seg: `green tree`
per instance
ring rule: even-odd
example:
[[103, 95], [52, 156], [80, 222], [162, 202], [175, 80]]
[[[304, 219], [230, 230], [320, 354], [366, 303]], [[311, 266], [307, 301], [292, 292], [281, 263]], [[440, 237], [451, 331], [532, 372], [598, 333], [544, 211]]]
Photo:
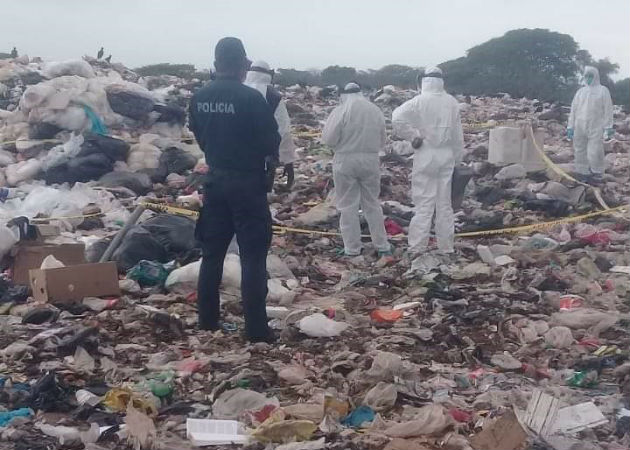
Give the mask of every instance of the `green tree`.
[[349, 67], [340, 66], [334, 65], [336, 66], [330, 66], [324, 69], [321, 74], [321, 83], [324, 85], [332, 85], [343, 86], [351, 81], [356, 80], [357, 76], [357, 72], [355, 68]]
[[466, 56], [439, 65], [445, 72], [446, 83], [449, 90], [454, 92], [479, 95], [500, 92], [506, 92], [515, 97], [524, 97], [548, 100], [570, 100], [573, 93], [579, 68], [577, 60], [578, 45], [571, 36], [543, 29], [519, 29], [507, 32], [503, 37], [493, 39], [470, 49]]
[[615, 104], [623, 106], [624, 111], [630, 112], [630, 78], [626, 78], [615, 82], [613, 88], [611, 91], [612, 97]]
[[274, 83], [284, 86], [291, 86], [297, 84], [304, 86], [320, 85], [320, 80], [319, 76], [317, 73], [310, 71], [302, 71], [294, 69], [287, 69], [281, 68], [276, 71], [274, 78]]
[[415, 88], [417, 84], [417, 77], [421, 70], [421, 69], [403, 65], [393, 64], [391, 65], [387, 65], [378, 70], [373, 72], [373, 78], [377, 87], [381, 87], [389, 84], [404, 88]]
[[196, 71], [195, 66], [191, 64], [181, 64], [161, 63], [159, 64], [154, 64], [141, 67], [133, 70], [140, 76], [151, 76], [168, 75], [183, 78], [192, 78]]

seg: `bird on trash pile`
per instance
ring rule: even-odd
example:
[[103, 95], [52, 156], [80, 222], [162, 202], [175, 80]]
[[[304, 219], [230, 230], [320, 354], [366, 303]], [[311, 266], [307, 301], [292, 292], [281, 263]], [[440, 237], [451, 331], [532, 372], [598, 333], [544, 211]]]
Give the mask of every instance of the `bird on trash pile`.
[[17, 58], [18, 56], [18, 52], [15, 46], [14, 46], [11, 52], [11, 57], [13, 58]]
[[101, 47], [97, 54], [97, 59], [101, 59], [103, 57], [104, 53], [104, 49], [105, 48]]
[[105, 61], [109, 63], [111, 63], [112, 54], [111, 56], [111, 54], [105, 58]]

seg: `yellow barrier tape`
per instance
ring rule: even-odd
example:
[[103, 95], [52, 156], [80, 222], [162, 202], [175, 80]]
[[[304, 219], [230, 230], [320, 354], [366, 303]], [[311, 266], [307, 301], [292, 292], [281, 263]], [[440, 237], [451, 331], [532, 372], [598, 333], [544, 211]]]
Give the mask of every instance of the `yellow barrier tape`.
[[[527, 225], [490, 230], [486, 230], [471, 232], [457, 233], [455, 237], [473, 237], [503, 234], [514, 234], [550, 228], [554, 226], [562, 224], [579, 222], [585, 219], [627, 210], [628, 206], [623, 205], [617, 207], [576, 216], [568, 217], [551, 221]], [[199, 213], [195, 211], [163, 204], [145, 203], [140, 204], [154, 211], [185, 215], [189, 217], [198, 217]], [[339, 232], [324, 231], [274, 225], [273, 230], [280, 233], [293, 233], [326, 236], [342, 236]], [[397, 235], [389, 238], [398, 239], [404, 239], [405, 235]], [[362, 235], [362, 237], [371, 237], [368, 235]]]
[[528, 128], [529, 134], [535, 148], [541, 157], [546, 166], [562, 177], [592, 190], [598, 202], [603, 209], [606, 210], [610, 209], [601, 195], [600, 189], [578, 180], [556, 165], [545, 153], [543, 149], [538, 146], [533, 131], [533, 127], [529, 123]]
[[102, 213], [95, 213], [91, 214], [84, 215], [68, 216], [47, 217], [35, 218], [30, 219], [30, 222], [44, 222], [58, 220], [85, 219], [83, 218], [100, 217], [105, 215]]
[[[39, 143], [53, 143], [62, 144], [63, 142], [62, 140], [54, 139], [30, 139], [28, 140], [24, 140], [24, 142], [27, 142], [36, 141]], [[6, 141], [0, 142], [0, 146], [12, 144], [16, 144], [19, 140], [14, 140], [12, 141]]]

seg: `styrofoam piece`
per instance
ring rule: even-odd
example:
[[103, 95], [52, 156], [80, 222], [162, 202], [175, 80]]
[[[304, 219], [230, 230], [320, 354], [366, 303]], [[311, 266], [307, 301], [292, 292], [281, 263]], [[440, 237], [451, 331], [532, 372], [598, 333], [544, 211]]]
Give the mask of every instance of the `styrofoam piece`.
[[411, 302], [408, 302], [396, 305], [391, 308], [394, 310], [405, 310], [415, 308], [421, 305], [421, 302], [415, 301]]
[[244, 428], [242, 424], [234, 420], [193, 419], [188, 418], [186, 422], [187, 436], [195, 446], [225, 445], [230, 444], [245, 444], [249, 442], [250, 437], [244, 433]]
[[528, 404], [523, 421], [528, 427], [541, 436], [548, 436], [554, 428], [558, 412], [559, 400], [550, 395], [546, 394], [540, 390], [535, 390]]
[[573, 434], [588, 428], [592, 428], [609, 423], [605, 416], [604, 416], [598, 407], [592, 402], [585, 402], [579, 404], [562, 408], [558, 410], [556, 419], [553, 426], [552, 433], [566, 433]]

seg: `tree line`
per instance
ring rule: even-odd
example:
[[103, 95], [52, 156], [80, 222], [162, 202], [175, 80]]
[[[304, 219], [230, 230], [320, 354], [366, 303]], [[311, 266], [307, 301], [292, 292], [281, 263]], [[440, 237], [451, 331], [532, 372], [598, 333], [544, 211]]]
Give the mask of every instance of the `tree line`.
[[[581, 73], [585, 65], [593, 65], [599, 69], [602, 84], [608, 87], [616, 104], [624, 105], [630, 111], [630, 78], [614, 82], [611, 77], [619, 70], [619, 65], [606, 59], [595, 59], [586, 49], [580, 49], [577, 43], [571, 36], [544, 29], [519, 29], [509, 31], [503, 35], [469, 49], [465, 56], [439, 64], [445, 74], [446, 89], [451, 93], [469, 95], [490, 95], [498, 93], [507, 93], [514, 97], [524, 97], [552, 102], [569, 103], [580, 85]], [[366, 89], [378, 89], [386, 85], [392, 85], [403, 88], [416, 88], [418, 75], [422, 74], [423, 68], [392, 64], [376, 70], [360, 70], [345, 66], [330, 66], [320, 71], [311, 71], [282, 68], [276, 70], [274, 83], [283, 86], [299, 84], [305, 86], [342, 86], [351, 81], [356, 81]], [[203, 79], [209, 78], [209, 72], [198, 72], [192, 64], [158, 64], [135, 69], [139, 75], [153, 75], [168, 74], [186, 78], [195, 77]]]

